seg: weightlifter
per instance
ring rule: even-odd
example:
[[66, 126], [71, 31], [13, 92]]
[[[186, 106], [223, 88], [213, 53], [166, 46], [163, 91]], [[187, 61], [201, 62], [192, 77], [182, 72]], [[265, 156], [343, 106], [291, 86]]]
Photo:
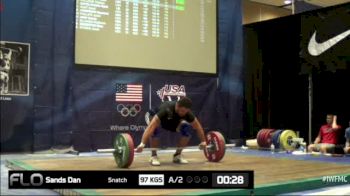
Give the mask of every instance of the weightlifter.
[[[177, 150], [173, 156], [173, 162], [176, 163], [185, 164], [189, 162], [181, 156], [182, 149], [187, 146], [190, 139], [192, 130], [196, 130], [198, 136], [201, 142], [199, 145], [199, 149], [204, 149], [206, 146], [204, 131], [200, 123], [191, 111], [192, 103], [190, 99], [186, 97], [182, 97], [180, 100], [176, 101], [163, 102], [158, 109], [154, 115], [151, 114], [151, 119], [148, 125], [143, 134], [141, 142], [137, 147], [136, 152], [142, 152], [145, 145], [151, 137], [151, 148], [158, 148], [160, 141], [159, 135], [160, 133], [160, 128], [170, 131], [175, 132], [179, 132], [182, 136], [178, 142], [177, 146]], [[150, 159], [150, 163], [154, 166], [159, 166], [160, 162], [157, 156], [157, 151], [152, 149], [152, 155]]]
[[328, 114], [326, 118], [326, 120], [327, 124], [322, 126], [321, 127], [319, 133], [314, 142], [314, 144], [310, 144], [308, 147], [308, 152], [314, 151], [324, 153], [333, 153], [335, 148], [336, 143], [337, 144], [339, 132], [341, 128], [337, 123], [337, 116], [332, 114]]

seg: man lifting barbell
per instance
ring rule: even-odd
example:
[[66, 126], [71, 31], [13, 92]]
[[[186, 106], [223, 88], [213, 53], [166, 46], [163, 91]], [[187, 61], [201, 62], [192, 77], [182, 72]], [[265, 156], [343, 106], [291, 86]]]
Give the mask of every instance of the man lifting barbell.
[[[136, 152], [142, 152], [147, 142], [151, 137], [151, 148], [158, 148], [160, 141], [159, 136], [160, 128], [170, 131], [175, 132], [180, 132], [182, 136], [178, 142], [176, 151], [173, 157], [173, 162], [176, 163], [185, 164], [189, 162], [181, 156], [182, 149], [187, 146], [191, 136], [192, 129], [196, 130], [198, 136], [201, 142], [199, 145], [200, 150], [206, 148], [206, 141], [203, 128], [198, 120], [191, 111], [192, 103], [190, 99], [186, 97], [182, 97], [180, 100], [176, 101], [163, 102], [159, 107], [154, 116], [152, 114], [150, 117], [150, 121], [142, 136], [141, 143], [136, 147]], [[150, 160], [151, 165], [155, 166], [159, 166], [160, 162], [158, 158], [156, 150], [152, 150], [152, 154]]]

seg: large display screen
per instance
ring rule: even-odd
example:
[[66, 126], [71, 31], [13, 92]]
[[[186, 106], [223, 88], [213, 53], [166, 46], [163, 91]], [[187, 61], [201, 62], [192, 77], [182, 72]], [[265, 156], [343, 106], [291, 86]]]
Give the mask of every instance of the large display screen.
[[217, 32], [216, 28], [217, 24], [217, 0], [76, 0], [76, 22], [75, 45], [75, 64], [110, 66], [132, 68], [152, 69], [208, 73], [216, 73], [217, 61]]

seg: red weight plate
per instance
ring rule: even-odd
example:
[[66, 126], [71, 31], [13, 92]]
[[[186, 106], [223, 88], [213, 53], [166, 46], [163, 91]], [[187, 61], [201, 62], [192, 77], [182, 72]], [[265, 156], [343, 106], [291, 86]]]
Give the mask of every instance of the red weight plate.
[[259, 147], [260, 139], [259, 141], [259, 136], [261, 132], [261, 130], [259, 130], [257, 134], [256, 139]]
[[272, 143], [272, 139], [273, 131], [274, 133], [275, 129], [269, 129], [266, 140], [267, 146], [267, 148], [270, 148]]
[[271, 133], [275, 130], [273, 129], [264, 129], [262, 136], [262, 147], [267, 148], [269, 148], [271, 144]]
[[262, 143], [261, 147], [265, 147], [266, 143], [265, 145], [265, 139], [266, 129], [263, 129], [263, 131], [261, 135], [261, 145]]
[[269, 128], [268, 133], [266, 137], [266, 142], [267, 146], [265, 147], [269, 148], [270, 148], [270, 147], [272, 143], [272, 138], [273, 132], [276, 130], [272, 129], [270, 129]]
[[267, 144], [266, 141], [266, 136], [268, 132], [268, 129], [263, 129], [263, 131], [261, 135], [261, 147], [265, 148]]
[[262, 147], [262, 140], [261, 136], [264, 130], [265, 129], [262, 129], [258, 132], [257, 137], [257, 142], [259, 147]]
[[[216, 131], [216, 132], [218, 135], [218, 137], [219, 135], [222, 140], [223, 142], [224, 140], [224, 145], [223, 146], [226, 152], [226, 141], [224, 137], [220, 132]], [[224, 153], [225, 153], [225, 152], [224, 151]]]
[[224, 137], [220, 132], [216, 131], [215, 132], [219, 135], [217, 136], [221, 136], [220, 137], [224, 142], [226, 145], [226, 141]]
[[259, 147], [265, 147], [266, 143], [265, 145], [265, 139], [266, 129], [262, 129], [262, 132], [260, 136], [261, 140], [261, 146]]
[[134, 147], [135, 149], [133, 139], [130, 134], [126, 133], [125, 132], [124, 136], [127, 140], [129, 145], [129, 149], [131, 149], [129, 153], [129, 160], [126, 166], [127, 169], [132, 163], [134, 158]]
[[263, 147], [264, 145], [263, 136], [265, 132], [265, 129], [261, 129], [261, 131], [259, 132], [261, 132], [259, 136], [259, 142], [260, 140], [259, 144], [259, 147]]
[[225, 144], [225, 140], [221, 133], [216, 131], [211, 131], [207, 133], [206, 138], [207, 145], [214, 145], [214, 149], [204, 149], [204, 153], [209, 162], [217, 162], [221, 160], [224, 157], [226, 148]]

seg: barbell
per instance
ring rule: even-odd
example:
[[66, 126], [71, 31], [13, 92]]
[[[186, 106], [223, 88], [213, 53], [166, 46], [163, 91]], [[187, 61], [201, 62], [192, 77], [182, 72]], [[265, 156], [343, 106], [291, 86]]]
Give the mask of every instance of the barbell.
[[[116, 163], [119, 168], [128, 168], [132, 164], [134, 157], [135, 149], [134, 142], [131, 135], [127, 133], [123, 133], [117, 135], [114, 140], [114, 149], [98, 149], [97, 152], [100, 153], [113, 153], [114, 158]], [[204, 154], [208, 161], [213, 162], [218, 162], [224, 157], [225, 153], [227, 147], [234, 147], [236, 144], [226, 144], [225, 140], [223, 136], [220, 132], [216, 131], [211, 131], [206, 134], [206, 140], [207, 146], [203, 149]], [[144, 151], [148, 151], [164, 149], [164, 148], [144, 148], [143, 152]], [[165, 148], [167, 149], [179, 149], [177, 148]]]
[[[258, 132], [257, 137], [257, 142], [260, 149], [270, 149], [270, 145], [273, 143], [276, 149], [292, 150], [296, 148], [303, 142], [302, 138], [297, 138], [295, 132], [291, 130], [281, 130], [267, 129], [263, 129]], [[116, 136], [113, 143], [115, 149], [98, 149], [97, 152], [100, 153], [113, 153], [114, 158], [116, 163], [119, 168], [128, 168], [133, 162], [135, 150], [135, 147], [133, 139], [131, 135], [127, 133], [123, 133]], [[211, 131], [206, 134], [206, 140], [207, 146], [203, 150], [204, 154], [206, 158], [209, 162], [219, 162], [225, 156], [225, 152], [227, 147], [235, 147], [235, 144], [226, 144], [225, 139], [221, 133], [217, 131]], [[143, 152], [144, 151], [160, 150], [164, 150], [164, 148], [144, 148]], [[165, 148], [168, 149], [179, 149], [177, 148]]]

